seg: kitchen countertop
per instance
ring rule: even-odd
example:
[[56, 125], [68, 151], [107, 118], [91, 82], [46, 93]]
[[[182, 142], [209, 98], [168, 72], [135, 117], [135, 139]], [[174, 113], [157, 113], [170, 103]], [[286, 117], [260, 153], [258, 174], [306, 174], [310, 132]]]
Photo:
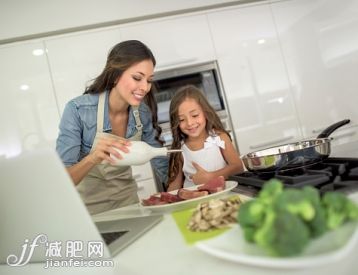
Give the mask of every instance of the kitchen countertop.
[[[283, 274], [287, 275], [292, 274], [297, 275], [301, 274], [308, 275], [313, 274], [338, 275], [350, 275], [357, 274], [358, 267], [358, 263], [356, 255], [358, 255], [358, 243], [353, 249], [349, 255], [340, 261], [329, 263], [323, 266], [313, 267], [306, 269], [279, 269], [258, 267], [235, 263], [220, 259], [209, 255], [197, 249], [195, 246], [186, 244], [171, 214], [165, 214], [163, 220], [116, 256], [114, 258], [115, 268], [81, 268], [75, 267], [71, 269], [67, 268], [54, 268], [46, 270], [43, 268], [43, 264], [32, 264], [20, 269], [6, 266], [0, 266], [0, 274], [65, 274], [97, 274], [124, 274], [128, 275], [151, 274], [159, 275], [176, 274], [194, 274], [198, 275], [223, 274], [227, 275], [234, 274], [256, 275], [261, 274], [269, 275]], [[110, 211], [107, 213], [103, 213], [94, 217], [94, 220], [104, 220], [113, 218], [113, 216], [120, 216], [119, 211]]]

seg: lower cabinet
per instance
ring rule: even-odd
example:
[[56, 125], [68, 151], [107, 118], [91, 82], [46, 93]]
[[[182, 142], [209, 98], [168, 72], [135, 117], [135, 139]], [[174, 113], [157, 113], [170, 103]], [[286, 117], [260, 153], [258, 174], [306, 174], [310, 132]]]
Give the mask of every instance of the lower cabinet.
[[154, 179], [146, 179], [148, 180], [138, 181], [137, 180], [138, 189], [138, 193], [139, 199], [146, 199], [157, 192]]
[[133, 176], [137, 183], [138, 187], [138, 195], [140, 199], [147, 198], [151, 195], [157, 192], [157, 189], [156, 182], [153, 175], [152, 168], [150, 162], [146, 163], [146, 164], [138, 166], [132, 166], [132, 170]]

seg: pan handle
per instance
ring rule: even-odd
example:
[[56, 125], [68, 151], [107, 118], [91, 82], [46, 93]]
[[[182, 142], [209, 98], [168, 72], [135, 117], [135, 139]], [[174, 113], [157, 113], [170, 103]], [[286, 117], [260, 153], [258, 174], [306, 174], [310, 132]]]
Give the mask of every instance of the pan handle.
[[344, 125], [348, 124], [350, 121], [350, 119], [347, 119], [340, 121], [328, 127], [321, 132], [317, 137], [318, 138], [326, 138], [337, 129]]

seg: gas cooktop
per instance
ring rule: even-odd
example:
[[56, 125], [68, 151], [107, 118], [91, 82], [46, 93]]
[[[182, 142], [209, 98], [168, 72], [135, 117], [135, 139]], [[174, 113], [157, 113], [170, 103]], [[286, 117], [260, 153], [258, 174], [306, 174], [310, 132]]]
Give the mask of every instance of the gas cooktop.
[[238, 186], [232, 191], [241, 193], [250, 196], [254, 196], [258, 193], [265, 181], [274, 178], [281, 180], [286, 188], [299, 188], [308, 185], [312, 186], [318, 189], [321, 194], [328, 191], [339, 191], [347, 194], [351, 193], [358, 192], [358, 158], [340, 158], [332, 157], [315, 164], [288, 170], [269, 172], [244, 172], [230, 177], [229, 180], [233, 180], [238, 182]]

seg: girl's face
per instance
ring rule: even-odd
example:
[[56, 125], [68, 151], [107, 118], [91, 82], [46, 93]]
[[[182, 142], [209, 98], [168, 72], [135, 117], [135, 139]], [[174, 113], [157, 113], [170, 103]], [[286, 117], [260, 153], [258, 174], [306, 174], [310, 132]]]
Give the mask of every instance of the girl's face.
[[151, 60], [144, 60], [129, 67], [122, 75], [113, 89], [125, 102], [132, 106], [138, 106], [144, 98], [151, 88], [154, 70], [154, 66]]
[[206, 137], [207, 134], [205, 129], [206, 125], [206, 118], [202, 107], [198, 104], [196, 100], [189, 98], [187, 98], [180, 104], [178, 109], [179, 125], [180, 130], [189, 137], [195, 138], [198, 137]]

